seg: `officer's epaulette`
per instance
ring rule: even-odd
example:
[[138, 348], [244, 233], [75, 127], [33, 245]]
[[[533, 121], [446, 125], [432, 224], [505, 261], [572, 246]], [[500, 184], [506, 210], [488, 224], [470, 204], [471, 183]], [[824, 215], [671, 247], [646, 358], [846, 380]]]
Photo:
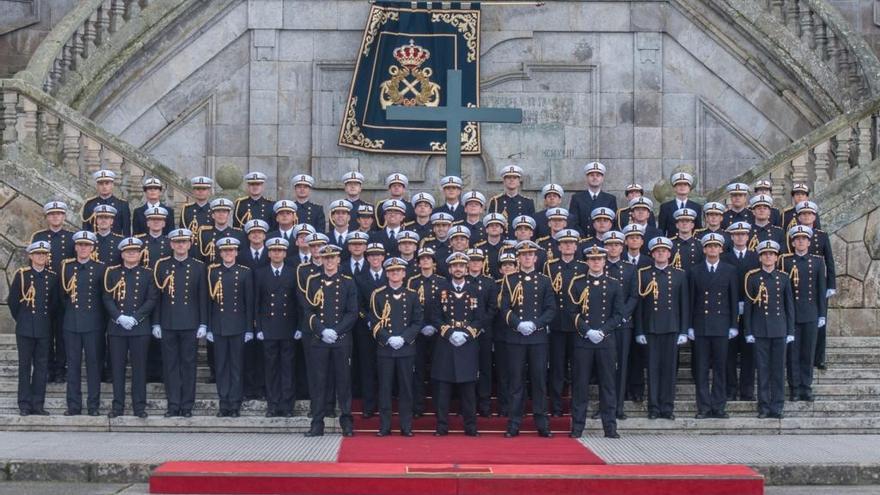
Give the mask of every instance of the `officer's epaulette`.
[[220, 266], [220, 263], [213, 263], [208, 266], [208, 269], [212, 269], [216, 268]]
[[746, 281], [750, 275], [751, 276], [753, 274], [762, 270], [762, 268], [757, 268], [750, 270], [746, 273], [745, 277]]
[[49, 229], [43, 229], [41, 230], [40, 230], [33, 232], [30, 239], [30, 243], [33, 243], [36, 236], [44, 232]]
[[86, 218], [84, 215], [85, 209], [88, 204], [94, 200], [98, 198], [97, 194], [88, 198], [83, 202], [81, 207], [80, 210], [80, 216], [84, 222], [90, 221], [92, 217]]
[[246, 200], [250, 197], [248, 196], [243, 196], [236, 199], [235, 202], [238, 203], [242, 201]]
[[123, 265], [119, 264], [115, 264], [107, 267], [107, 271], [112, 270], [118, 268], [119, 268]]
[[504, 193], [500, 193], [498, 194], [497, 194], [490, 199], [490, 201], [492, 200], [496, 200], [500, 198], [504, 195]]
[[793, 253], [784, 253], [783, 255], [782, 253], [781, 259], [783, 259], [787, 257], [793, 256], [795, 254]]
[[559, 258], [552, 258], [554, 259], [550, 259], [545, 262], [547, 265], [558, 262], [559, 260]]
[[122, 235], [115, 232], [111, 232], [111, 235], [113, 235], [120, 238], [121, 238], [125, 237], [123, 236]]
[[143, 233], [139, 234], [135, 234], [134, 238], [142, 238], [146, 237], [147, 233]]
[[205, 231], [211, 230], [213, 229], [213, 225], [206, 225], [208, 224], [199, 226], [199, 231], [198, 229], [199, 234], [200, 234]]
[[639, 268], [639, 272], [653, 268], [653, 265], [648, 265], [641, 268]]
[[28, 266], [23, 266], [25, 267], [20, 267], [19, 272], [22, 273], [26, 272], [32, 269], [32, 267]]
[[231, 226], [229, 227], [233, 230], [242, 231], [242, 228]]
[[347, 280], [352, 280], [354, 279], [350, 276], [346, 274], [340, 274], [342, 278], [349, 279]]
[[570, 283], [572, 283], [576, 280], [586, 277], [586, 275], [584, 274], [579, 274], [575, 276], [574, 276], [571, 281]]
[[251, 270], [251, 268], [245, 265], [241, 264], [236, 264], [235, 266], [243, 268], [247, 270]]
[[816, 228], [815, 230], [814, 228], [814, 233], [823, 233], [823, 234], [825, 233], [824, 230]]
[[783, 212], [787, 212], [793, 210], [794, 208], [794, 206], [790, 206], [786, 207], [783, 211]]
[[543, 236], [537, 239], [536, 242], [539, 243], [549, 239], [550, 237], [548, 234], [547, 236]]
[[380, 292], [386, 289], [386, 286], [381, 286], [377, 288], [373, 290], [373, 291], [371, 294], [371, 298], [373, 297]]
[[407, 287], [406, 290], [411, 293], [416, 294], [417, 294], [417, 291], [411, 289]]
[[423, 242], [427, 242], [437, 240], [436, 237], [437, 236], [431, 235], [427, 236], [421, 241]]
[[414, 219], [413, 221], [405, 222], [403, 223], [403, 227], [407, 227], [416, 223]]
[[[186, 258], [194, 261], [199, 263], [204, 264], [204, 261], [201, 260], [197, 258], [191, 257]], [[170, 259], [170, 256], [169, 257]]]
[[156, 265], [160, 262], [170, 259], [173, 256], [163, 256], [165, 257], [161, 257], [157, 260], [156, 261]]
[[474, 247], [478, 247], [483, 245], [487, 243], [488, 241], [484, 239], [485, 240], [481, 240], [474, 244]]
[[71, 257], [63, 260], [62, 261], [62, 265], [72, 262], [76, 261], [76, 259], [75, 257]]

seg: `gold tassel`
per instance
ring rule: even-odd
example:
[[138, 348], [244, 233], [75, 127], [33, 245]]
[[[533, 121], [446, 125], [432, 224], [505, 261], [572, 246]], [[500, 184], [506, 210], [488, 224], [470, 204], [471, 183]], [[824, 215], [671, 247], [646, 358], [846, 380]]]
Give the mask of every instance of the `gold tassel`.
[[114, 300], [118, 301], [122, 301], [126, 296], [126, 284], [124, 276], [120, 276], [120, 278], [117, 282], [112, 288], [108, 287], [107, 283], [108, 277], [111, 272], [109, 270], [105, 272], [104, 283], [104, 287], [106, 292], [110, 293]]
[[656, 302], [659, 298], [659, 288], [655, 276], [652, 276], [652, 280], [645, 289], [644, 291], [640, 291], [640, 296], [643, 297], [648, 296], [646, 295], [651, 294]]
[[99, 261], [99, 254], [97, 249], [94, 249], [90, 255], [90, 259], [93, 261]]
[[25, 292], [24, 287], [25, 281], [24, 274], [23, 270], [20, 274], [22, 296], [19, 301], [25, 303], [26, 307], [28, 304], [33, 309], [35, 309], [35, 300], [36, 292], [35, 287], [32, 280], [29, 287]]
[[563, 283], [562, 277], [562, 273], [560, 270], [554, 278], [552, 282], [552, 288], [558, 295], [561, 291]]
[[149, 256], [149, 250], [145, 248], [145, 249], [142, 250], [141, 259], [142, 257], [142, 263], [145, 268], [149, 268], [149, 261], [150, 263]]
[[585, 315], [589, 314], [589, 299], [590, 287], [588, 283], [585, 288], [581, 293], [576, 303], [581, 306], [581, 314]]
[[66, 282], [62, 279], [62, 287], [64, 291], [68, 294], [72, 303], [76, 304], [78, 300], [77, 285], [77, 275], [78, 275], [75, 271], [70, 280]]
[[757, 235], [756, 234], [751, 237], [751, 238], [748, 245], [748, 250], [753, 251], [757, 248], [758, 243], [759, 243]]
[[[213, 287], [209, 285], [209, 295], [215, 302], [219, 304], [223, 304], [223, 295], [222, 276], [220, 276], [216, 282]], [[210, 275], [209, 278], [210, 281]]]
[[419, 288], [417, 294], [418, 292], [418, 296], [420, 304], [424, 305], [425, 301], [425, 299], [424, 282]]
[[523, 305], [524, 299], [524, 291], [522, 286], [522, 282], [518, 282], [511, 292], [511, 302], [513, 307], [519, 307]]
[[677, 251], [673, 259], [673, 260], [672, 264], [674, 268], [681, 269], [681, 260], [680, 251]]
[[793, 265], [789, 275], [796, 290], [799, 284], [799, 271], [796, 265]]
[[372, 332], [374, 338], [380, 330], [391, 323], [390, 318], [391, 311], [391, 307], [387, 298], [386, 298], [381, 315], [376, 323], [373, 327]]

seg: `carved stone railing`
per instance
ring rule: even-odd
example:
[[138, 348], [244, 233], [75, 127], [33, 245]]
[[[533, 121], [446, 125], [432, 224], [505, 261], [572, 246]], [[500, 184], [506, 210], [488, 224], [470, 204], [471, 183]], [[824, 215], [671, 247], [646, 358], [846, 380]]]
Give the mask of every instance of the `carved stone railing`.
[[145, 153], [103, 129], [93, 122], [51, 96], [24, 81], [15, 79], [1, 79], [0, 86], [2, 112], [0, 118], [0, 158], [15, 160], [20, 154], [34, 153], [50, 161], [85, 183], [91, 183], [91, 173], [102, 168], [113, 170], [120, 177], [121, 195], [131, 202], [142, 198], [142, 179], [148, 176], [159, 177], [166, 185], [166, 201], [178, 206], [188, 199], [189, 189], [179, 176]]
[[[782, 204], [789, 195], [791, 184], [795, 182], [808, 183], [816, 194], [820, 194], [834, 182], [877, 166], [878, 150], [878, 131], [880, 127], [880, 97], [874, 97], [826, 123], [768, 158], [752, 169], [730, 181], [751, 184], [760, 179], [770, 179], [773, 185], [773, 196]], [[707, 196], [715, 201], [727, 197], [722, 186]]]
[[710, 0], [713, 6], [724, 13], [754, 40], [764, 46], [782, 66], [810, 90], [821, 109], [829, 117], [853, 108], [860, 102], [880, 93], [880, 61], [858, 32], [825, 0]]

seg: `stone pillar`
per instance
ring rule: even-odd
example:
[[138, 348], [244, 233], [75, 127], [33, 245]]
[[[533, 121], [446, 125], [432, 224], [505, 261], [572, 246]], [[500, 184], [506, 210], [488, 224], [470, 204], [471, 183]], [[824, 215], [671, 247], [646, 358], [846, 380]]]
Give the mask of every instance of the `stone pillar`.
[[278, 86], [278, 51], [277, 46], [278, 32], [283, 26], [283, 2], [279, 0], [248, 0], [248, 26], [251, 30], [251, 56], [249, 84], [249, 147], [248, 168], [252, 171], [261, 171], [268, 176], [266, 191], [267, 196], [274, 199], [279, 195], [272, 189], [286, 187], [286, 181], [278, 176], [278, 105], [279, 101]]
[[[670, 174], [662, 167], [663, 157], [663, 58], [662, 32], [635, 32], [634, 37], [633, 80], [633, 114], [633, 146], [634, 168], [656, 171], [654, 180], [660, 180]], [[622, 184], [615, 184], [615, 189], [623, 189], [625, 183], [642, 180], [638, 171], [634, 170], [632, 175]]]

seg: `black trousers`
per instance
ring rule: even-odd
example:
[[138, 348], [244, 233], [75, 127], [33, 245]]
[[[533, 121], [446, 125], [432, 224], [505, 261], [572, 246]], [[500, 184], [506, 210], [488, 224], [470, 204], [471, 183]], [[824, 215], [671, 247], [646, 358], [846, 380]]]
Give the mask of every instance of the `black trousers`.
[[574, 332], [551, 331], [549, 335], [550, 342], [549, 347], [550, 397], [550, 408], [551, 412], [561, 414], [563, 410], [562, 398], [566, 377], [568, 374], [570, 364], [573, 370], [573, 360], [574, 342], [578, 335]]
[[68, 410], [75, 413], [80, 413], [82, 409], [81, 373], [83, 356], [85, 353], [85, 359], [87, 386], [88, 395], [86, 404], [89, 411], [99, 411], [102, 365], [102, 349], [104, 342], [104, 332], [100, 330], [90, 332], [81, 333], [75, 332], [65, 332], [65, 347], [67, 354], [67, 386], [66, 397]]
[[506, 341], [496, 340], [493, 342], [494, 350], [493, 354], [496, 383], [496, 389], [498, 404], [498, 413], [502, 416], [506, 417], [509, 413], [510, 394], [509, 375], [509, 368], [510, 368]]
[[479, 372], [477, 386], [478, 409], [481, 414], [488, 416], [491, 411], [491, 404], [493, 379], [493, 340], [489, 333], [483, 332], [477, 338], [479, 349], [479, 368]]
[[616, 410], [617, 406], [615, 372], [616, 366], [616, 351], [612, 342], [604, 347], [575, 347], [572, 363], [572, 432], [578, 434], [582, 433], [585, 427], [588, 412], [589, 386], [592, 371], [595, 367], [598, 376], [599, 400], [600, 413], [604, 430], [616, 427]]
[[207, 361], [209, 368], [210, 376], [212, 379], [216, 379], [216, 362], [215, 354], [214, 343], [206, 340], [206, 351]]
[[369, 331], [367, 327], [358, 323], [353, 334], [355, 360], [357, 363], [356, 373], [357, 372], [360, 384], [360, 396], [363, 402], [363, 412], [372, 414], [377, 411], [377, 395], [378, 391], [377, 376], [377, 358], [376, 343]]
[[814, 372], [813, 367], [816, 354], [818, 332], [817, 322], [795, 324], [795, 341], [787, 346], [788, 382], [793, 393], [800, 395], [811, 395]]
[[416, 348], [416, 355], [414, 363], [415, 370], [413, 380], [413, 413], [421, 415], [426, 411], [426, 397], [429, 393], [428, 388], [428, 383], [430, 376], [431, 359], [433, 355], [433, 350], [438, 334], [436, 333], [430, 337], [420, 334], [418, 335], [415, 342]]
[[244, 395], [248, 398], [253, 398], [265, 396], [265, 378], [264, 373], [265, 369], [263, 348], [264, 342], [255, 338], [244, 345]]
[[[351, 403], [351, 363], [352, 345], [350, 340], [337, 347], [331, 347], [312, 345], [310, 350], [311, 372], [308, 378], [313, 381], [312, 389], [315, 393], [311, 401], [312, 420], [311, 425], [312, 430], [323, 431], [325, 417], [334, 403], [338, 403], [340, 410], [340, 426], [344, 429], [352, 427]], [[335, 401], [333, 396], [326, 397], [335, 390]]]
[[50, 378], [61, 378], [66, 376], [66, 360], [65, 341], [62, 326], [61, 318], [56, 318], [52, 324], [48, 346], [48, 370]]
[[678, 347], [677, 343], [678, 333], [669, 333], [667, 334], [647, 334], [648, 373], [648, 411], [660, 414], [672, 414], [674, 409]]
[[308, 377], [309, 373], [304, 341], [311, 337], [304, 335], [301, 339], [293, 341], [294, 355], [294, 390], [296, 399], [311, 399]]
[[110, 353], [112, 365], [113, 393], [112, 410], [121, 415], [125, 410], [126, 363], [130, 361], [132, 373], [131, 394], [134, 415], [145, 412], [147, 401], [146, 385], [147, 379], [147, 359], [149, 347], [152, 336], [148, 334], [137, 336], [110, 336]]
[[148, 347], [147, 360], [147, 378], [148, 382], [161, 382], [163, 374], [162, 347], [162, 341], [151, 336]]
[[525, 367], [528, 366], [532, 401], [532, 410], [536, 426], [539, 431], [545, 431], [549, 429], [546, 407], [546, 392], [548, 356], [549, 343], [527, 345], [508, 343], [507, 348], [509, 363], [509, 389], [510, 399], [508, 415], [508, 431], [518, 431], [522, 421], [524, 405], [524, 383]]
[[785, 337], [773, 338], [759, 338], [754, 343], [758, 385], [758, 412], [777, 414], [783, 412], [784, 400], [785, 346]]
[[[726, 407], [727, 389], [726, 381], [728, 349], [728, 336], [697, 336], [693, 342], [693, 348], [696, 354], [694, 363], [697, 406], [698, 412], [705, 414], [713, 412], [718, 413], [724, 412]], [[710, 386], [710, 370], [712, 378]]]
[[18, 357], [18, 386], [17, 397], [19, 410], [27, 412], [40, 411], [44, 410], [49, 361], [50, 337], [38, 338], [16, 335], [16, 342]]
[[189, 330], [163, 330], [161, 342], [162, 346], [163, 374], [165, 386], [168, 412], [175, 414], [191, 411], [194, 405], [196, 385], [196, 363], [198, 348], [198, 341], [196, 337], [196, 329]]
[[215, 334], [214, 350], [215, 354], [216, 386], [219, 398], [219, 410], [224, 411], [237, 411], [241, 408], [243, 384], [244, 334], [221, 336]]
[[457, 389], [459, 397], [460, 409], [460, 413], [464, 422], [464, 431], [470, 433], [477, 432], [476, 413], [476, 394], [477, 382], [472, 382], [454, 383], [442, 381], [435, 381], [434, 386], [436, 397], [436, 431], [442, 433], [449, 433], [448, 417], [453, 390]]
[[264, 374], [267, 404], [267, 411], [282, 414], [293, 413], [295, 396], [295, 378], [294, 374], [295, 366], [294, 340], [290, 339], [273, 340], [264, 340], [262, 344], [265, 370]]
[[627, 395], [636, 398], [645, 397], [645, 376], [648, 359], [648, 351], [647, 346], [631, 343], [630, 354], [628, 364], [628, 384]]
[[615, 332], [615, 348], [617, 356], [616, 363], [615, 383], [616, 399], [617, 401], [616, 414], [619, 415], [624, 412], [624, 402], [626, 395], [629, 366], [630, 352], [633, 340], [633, 328], [618, 328]]
[[413, 405], [413, 399], [412, 394], [415, 356], [395, 357], [377, 356], [378, 382], [378, 403], [380, 418], [380, 431], [390, 431], [391, 427], [392, 407], [392, 391], [396, 377], [398, 391], [398, 411], [400, 419], [401, 431], [411, 431], [412, 427]]
[[814, 363], [825, 365], [826, 361], [827, 321], [826, 322], [826, 326], [818, 327], [817, 332], [815, 351]]
[[734, 397], [738, 393], [741, 399], [744, 397], [751, 398], [755, 396], [754, 385], [755, 387], [755, 363], [754, 346], [745, 342], [745, 332], [740, 322], [739, 335], [728, 342], [727, 371], [726, 377], [727, 387], [727, 396]]

